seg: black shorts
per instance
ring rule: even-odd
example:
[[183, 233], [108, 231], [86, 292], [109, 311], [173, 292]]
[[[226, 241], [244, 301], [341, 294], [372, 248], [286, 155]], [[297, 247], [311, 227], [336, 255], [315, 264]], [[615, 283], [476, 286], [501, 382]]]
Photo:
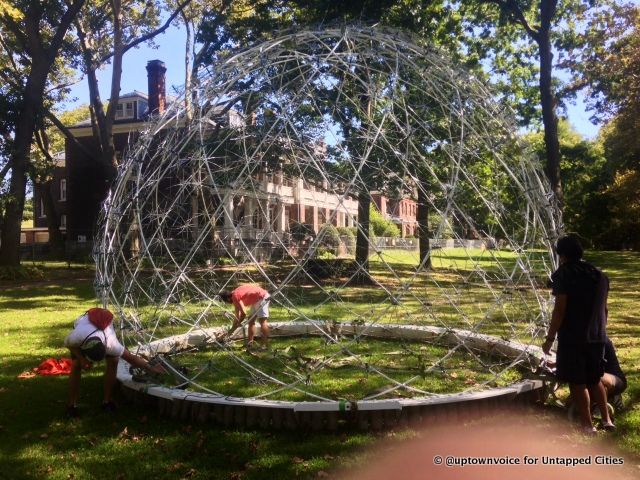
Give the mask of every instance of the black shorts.
[[611, 396], [619, 395], [626, 390], [627, 386], [626, 380], [623, 381], [621, 378], [615, 375], [611, 374], [614, 379], [614, 384], [613, 389], [610, 393], [609, 391], [609, 396], [613, 397]]
[[[74, 352], [73, 350], [69, 349], [70, 355], [72, 359], [73, 360], [77, 359], [77, 357]], [[106, 358], [119, 358], [118, 356], [110, 355], [106, 354], [105, 357]], [[94, 362], [93, 360], [92, 362]]]
[[604, 373], [604, 343], [578, 344], [571, 344], [559, 343], [556, 358], [556, 374], [559, 380], [572, 384], [581, 384], [592, 385], [597, 384]]

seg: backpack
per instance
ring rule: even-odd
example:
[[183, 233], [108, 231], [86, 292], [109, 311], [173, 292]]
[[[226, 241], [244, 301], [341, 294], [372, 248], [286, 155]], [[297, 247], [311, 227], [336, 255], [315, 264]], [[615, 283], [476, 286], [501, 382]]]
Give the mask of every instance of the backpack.
[[97, 329], [102, 330], [106, 329], [112, 323], [113, 319], [113, 314], [109, 310], [101, 308], [90, 308], [87, 312], [88, 319]]

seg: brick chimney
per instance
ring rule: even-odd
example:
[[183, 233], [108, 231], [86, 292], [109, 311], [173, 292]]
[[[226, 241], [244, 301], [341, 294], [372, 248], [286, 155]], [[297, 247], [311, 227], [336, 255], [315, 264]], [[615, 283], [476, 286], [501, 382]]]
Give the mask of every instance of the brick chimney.
[[160, 60], [152, 60], [147, 63], [146, 67], [148, 74], [148, 102], [149, 114], [160, 114], [164, 112], [166, 104], [165, 74], [167, 69], [164, 62]]

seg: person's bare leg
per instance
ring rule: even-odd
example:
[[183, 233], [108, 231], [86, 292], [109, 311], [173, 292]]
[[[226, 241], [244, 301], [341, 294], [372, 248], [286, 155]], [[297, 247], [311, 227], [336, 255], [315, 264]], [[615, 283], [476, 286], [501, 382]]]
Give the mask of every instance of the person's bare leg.
[[593, 385], [589, 385], [588, 388], [590, 396], [596, 403], [600, 411], [603, 424], [610, 424], [611, 422], [608, 409], [608, 401], [606, 388], [602, 382], [599, 382]]
[[260, 320], [259, 318], [261, 329], [261, 344], [266, 348], [268, 345], [269, 334], [269, 330], [268, 319], [266, 318], [261, 318]]
[[247, 343], [248, 346], [252, 346], [256, 330], [255, 321], [256, 320], [250, 320], [248, 324], [248, 329], [247, 327], [248, 332]]
[[585, 384], [570, 384], [569, 386], [572, 399], [582, 422], [583, 426], [592, 428], [593, 424], [590, 409], [590, 399], [588, 391]]
[[613, 375], [608, 373], [604, 373], [604, 374], [601, 378], [601, 382], [604, 386], [607, 392], [607, 398], [610, 398], [609, 397], [615, 388], [616, 382], [616, 377]]
[[114, 388], [116, 383], [117, 368], [119, 360], [119, 357], [106, 357], [105, 360], [106, 365], [105, 369], [104, 380], [104, 403], [111, 402]]
[[73, 359], [69, 382], [69, 406], [76, 407], [79, 395], [79, 389], [81, 377], [82, 369], [81, 362], [77, 359]]

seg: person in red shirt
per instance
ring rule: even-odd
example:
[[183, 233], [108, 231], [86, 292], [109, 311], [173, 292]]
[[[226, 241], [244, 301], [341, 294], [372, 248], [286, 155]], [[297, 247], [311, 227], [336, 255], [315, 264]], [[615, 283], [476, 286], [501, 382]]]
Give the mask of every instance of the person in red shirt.
[[260, 324], [261, 330], [261, 339], [262, 347], [266, 349], [268, 344], [269, 328], [268, 324], [270, 295], [265, 289], [253, 284], [246, 284], [238, 287], [232, 291], [224, 291], [220, 293], [220, 297], [224, 302], [233, 304], [235, 308], [235, 318], [230, 333], [231, 334], [241, 325], [242, 321], [248, 318], [248, 331], [247, 346], [252, 347], [256, 329], [255, 324], [256, 318]]

